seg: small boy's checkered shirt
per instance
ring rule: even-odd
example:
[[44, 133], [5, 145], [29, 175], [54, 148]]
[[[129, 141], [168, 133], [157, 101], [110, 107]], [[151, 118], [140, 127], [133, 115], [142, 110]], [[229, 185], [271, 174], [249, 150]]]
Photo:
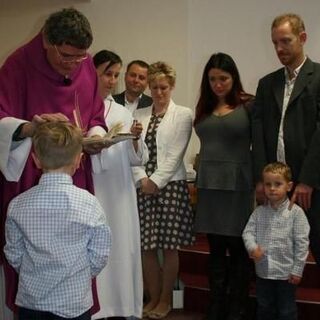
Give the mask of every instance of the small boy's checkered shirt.
[[309, 239], [308, 237], [310, 228], [304, 212], [300, 207], [294, 204], [291, 210], [288, 209], [289, 201], [287, 198], [277, 209], [273, 209], [270, 205], [258, 206], [252, 214], [243, 232], [243, 239], [246, 247], [249, 253], [255, 249], [258, 245], [266, 252], [261, 260], [256, 263], [256, 272], [259, 277], [265, 279], [284, 280], [288, 279], [291, 274], [301, 277], [302, 275], [305, 263], [308, 253]]

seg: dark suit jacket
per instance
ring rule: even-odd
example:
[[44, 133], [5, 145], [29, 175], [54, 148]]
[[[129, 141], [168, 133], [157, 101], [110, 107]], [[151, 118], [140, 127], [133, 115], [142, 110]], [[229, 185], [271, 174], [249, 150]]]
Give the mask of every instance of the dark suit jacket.
[[[298, 75], [287, 108], [284, 120], [284, 135], [285, 153], [286, 161], [292, 170], [294, 182], [300, 182], [319, 189], [320, 185], [320, 70], [320, 64], [312, 62], [308, 57]], [[266, 76], [259, 81], [256, 97], [253, 109], [252, 133], [253, 137], [253, 155], [255, 174], [256, 179], [260, 178], [261, 172], [264, 165], [277, 160], [277, 147], [278, 135], [282, 109], [285, 83], [284, 67]]]
[[[153, 101], [151, 97], [147, 95], [143, 94], [139, 100], [137, 108], [144, 108], [149, 106], [152, 105]], [[125, 106], [125, 91], [124, 91], [121, 93], [113, 96], [113, 97], [116, 102], [124, 106]]]

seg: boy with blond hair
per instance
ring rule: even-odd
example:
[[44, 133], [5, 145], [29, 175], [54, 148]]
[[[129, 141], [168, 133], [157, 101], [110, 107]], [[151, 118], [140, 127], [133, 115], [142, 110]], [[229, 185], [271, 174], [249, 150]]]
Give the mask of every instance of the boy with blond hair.
[[8, 261], [19, 274], [18, 291], [15, 302], [19, 309], [19, 320], [35, 319], [40, 320], [61, 319], [90, 320], [90, 309], [93, 303], [91, 288], [91, 278], [96, 276], [106, 264], [111, 245], [111, 236], [109, 228], [106, 224], [105, 215], [97, 199], [90, 193], [73, 185], [72, 176], [80, 165], [82, 153], [82, 134], [80, 130], [67, 122], [48, 122], [38, 126], [33, 137], [34, 152], [33, 156], [36, 166], [43, 171], [39, 184], [35, 186], [13, 199], [9, 205], [6, 226], [6, 238], [5, 253]]
[[297, 313], [295, 301], [295, 295], [296, 285], [300, 283], [305, 263], [308, 253], [309, 239], [309, 225], [306, 217], [302, 209], [296, 203], [291, 206], [287, 194], [291, 190], [293, 185], [290, 168], [284, 163], [277, 162], [266, 165], [262, 172], [264, 190], [268, 203], [257, 207], [252, 214], [243, 232], [243, 239], [247, 250], [250, 256], [254, 259], [257, 277], [256, 283], [257, 305], [258, 303], [257, 316], [257, 320], [292, 320], [297, 319]]

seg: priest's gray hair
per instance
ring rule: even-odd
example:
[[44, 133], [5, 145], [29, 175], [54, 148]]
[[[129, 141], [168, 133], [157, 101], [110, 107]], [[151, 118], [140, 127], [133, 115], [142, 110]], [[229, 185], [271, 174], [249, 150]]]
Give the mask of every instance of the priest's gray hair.
[[46, 21], [43, 28], [43, 33], [47, 41], [52, 45], [60, 45], [67, 44], [79, 49], [88, 49], [93, 41], [92, 31], [88, 20], [82, 13], [77, 10], [73, 8], [65, 8], [60, 11], [51, 14]]

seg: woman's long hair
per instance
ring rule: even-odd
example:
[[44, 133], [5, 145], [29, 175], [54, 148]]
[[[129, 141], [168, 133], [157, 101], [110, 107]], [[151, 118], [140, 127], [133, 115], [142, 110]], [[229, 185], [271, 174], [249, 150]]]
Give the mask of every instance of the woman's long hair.
[[196, 124], [207, 116], [211, 114], [216, 107], [218, 103], [218, 99], [212, 90], [210, 86], [209, 79], [208, 75], [210, 70], [214, 68], [219, 69], [230, 74], [233, 81], [233, 85], [231, 90], [225, 99], [227, 104], [234, 108], [246, 101], [249, 97], [251, 98], [253, 96], [247, 94], [243, 91], [243, 87], [240, 78], [239, 72], [235, 63], [233, 59], [228, 54], [222, 53], [214, 53], [210, 58], [205, 67], [203, 72], [200, 90], [200, 96], [198, 102], [196, 106], [196, 114], [194, 124]]

